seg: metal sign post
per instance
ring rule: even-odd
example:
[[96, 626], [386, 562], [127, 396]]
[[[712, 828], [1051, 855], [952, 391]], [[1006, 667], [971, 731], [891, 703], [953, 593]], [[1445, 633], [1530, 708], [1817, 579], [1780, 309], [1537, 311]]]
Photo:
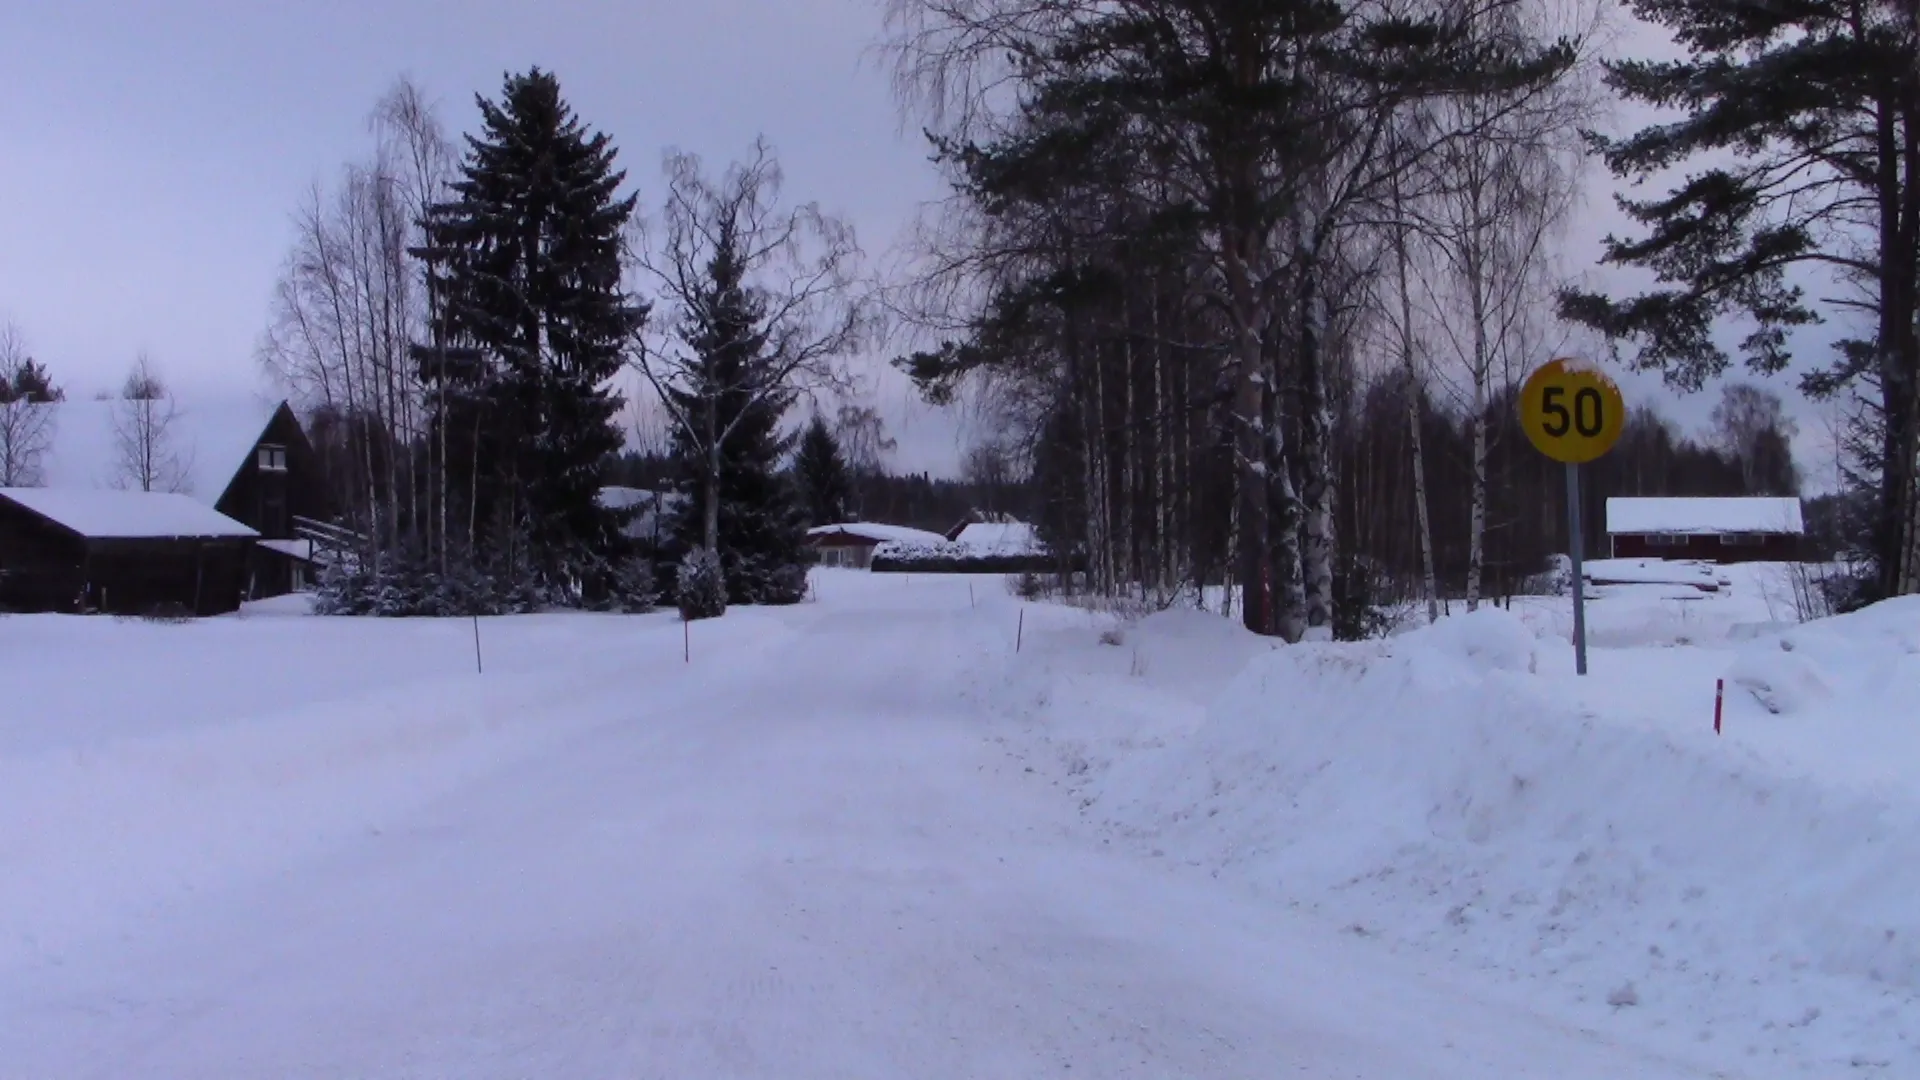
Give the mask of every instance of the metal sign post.
[[1545, 455], [1566, 465], [1566, 470], [1576, 670], [1581, 677], [1587, 674], [1584, 561], [1579, 465], [1602, 457], [1622, 435], [1626, 414], [1623, 397], [1614, 381], [1597, 367], [1582, 361], [1557, 358], [1535, 370], [1527, 379], [1520, 394], [1520, 420], [1530, 442]]
[[1585, 629], [1585, 590], [1583, 564], [1583, 535], [1580, 499], [1579, 464], [1569, 463], [1565, 465], [1568, 508], [1573, 609], [1574, 639], [1577, 675], [1587, 675], [1587, 641]]

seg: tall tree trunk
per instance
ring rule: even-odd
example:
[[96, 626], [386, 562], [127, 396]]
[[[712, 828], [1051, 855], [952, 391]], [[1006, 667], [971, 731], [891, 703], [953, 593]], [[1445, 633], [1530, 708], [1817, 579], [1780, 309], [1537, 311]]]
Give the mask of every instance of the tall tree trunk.
[[1331, 456], [1331, 425], [1324, 349], [1325, 317], [1318, 285], [1319, 251], [1303, 251], [1299, 257], [1297, 305], [1299, 322], [1298, 364], [1302, 405], [1300, 462], [1305, 519], [1302, 570], [1305, 588], [1304, 609], [1305, 627], [1331, 629], [1333, 622], [1333, 593], [1335, 546], [1334, 491]]
[[[1440, 616], [1424, 455], [1422, 423], [1422, 381], [1416, 366], [1405, 223], [1396, 223], [1393, 231], [1396, 264], [1400, 359], [1405, 378], [1411, 458], [1413, 493], [1416, 511], [1417, 541], [1429, 622], [1437, 622]], [[1396, 216], [1405, 216], [1397, 171], [1393, 177], [1392, 195]]]
[[[1489, 314], [1486, 293], [1489, 283], [1480, 261], [1480, 244], [1477, 237], [1471, 241], [1465, 264], [1468, 270], [1467, 283], [1471, 293], [1471, 311], [1474, 353], [1472, 371], [1473, 394], [1469, 423], [1472, 442], [1469, 553], [1466, 599], [1468, 611], [1477, 611], [1481, 597], [1487, 498], [1487, 384], [1491, 376], [1492, 359], [1488, 328]], [[1487, 222], [1475, 222], [1475, 230], [1498, 227]]]
[[718, 435], [717, 400], [709, 395], [705, 403], [707, 415], [706, 464], [703, 497], [703, 548], [718, 555], [719, 547], [719, 535], [720, 485], [722, 465], [722, 454]]
[[1275, 632], [1272, 605], [1268, 602], [1270, 537], [1269, 522], [1267, 400], [1270, 379], [1265, 378], [1263, 348], [1253, 328], [1253, 313], [1244, 312], [1237, 330], [1237, 369], [1234, 373], [1232, 395], [1237, 508], [1236, 540], [1243, 626], [1256, 633], [1268, 636]]

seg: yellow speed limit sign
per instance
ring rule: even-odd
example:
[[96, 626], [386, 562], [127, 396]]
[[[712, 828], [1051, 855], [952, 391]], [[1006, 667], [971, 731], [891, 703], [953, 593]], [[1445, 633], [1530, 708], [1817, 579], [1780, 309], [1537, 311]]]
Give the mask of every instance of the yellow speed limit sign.
[[1528, 377], [1521, 391], [1520, 416], [1523, 429], [1534, 446], [1551, 459], [1571, 465], [1594, 461], [1609, 451], [1621, 435], [1626, 417], [1624, 401], [1618, 386], [1604, 371], [1584, 361], [1560, 358], [1541, 366]]

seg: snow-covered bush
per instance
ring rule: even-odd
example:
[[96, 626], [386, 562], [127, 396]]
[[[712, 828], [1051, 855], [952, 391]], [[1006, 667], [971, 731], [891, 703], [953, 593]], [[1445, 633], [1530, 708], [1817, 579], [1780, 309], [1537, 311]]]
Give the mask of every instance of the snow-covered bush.
[[1047, 573], [1058, 570], [1058, 561], [1045, 552], [1010, 553], [986, 552], [967, 545], [948, 541], [938, 542], [887, 541], [876, 546], [871, 568], [874, 572], [975, 573], [1017, 574], [1029, 572]]
[[642, 613], [654, 610], [659, 601], [656, 571], [651, 561], [641, 557], [631, 557], [618, 562], [611, 568], [611, 605], [614, 610], [630, 613]]
[[726, 582], [720, 556], [711, 549], [701, 548], [689, 552], [683, 557], [678, 570], [676, 600], [682, 619], [688, 621], [720, 617], [727, 608]]
[[1545, 570], [1524, 578], [1517, 590], [1517, 595], [1546, 596], [1570, 596], [1572, 592], [1572, 565], [1570, 557], [1564, 553], [1549, 556]]
[[1008, 577], [1008, 588], [1011, 593], [1025, 600], [1038, 600], [1048, 595], [1051, 590], [1048, 581], [1031, 570]]

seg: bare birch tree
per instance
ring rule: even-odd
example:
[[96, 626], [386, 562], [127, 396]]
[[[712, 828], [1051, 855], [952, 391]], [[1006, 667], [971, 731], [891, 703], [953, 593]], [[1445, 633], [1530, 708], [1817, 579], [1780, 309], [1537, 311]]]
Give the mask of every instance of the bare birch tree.
[[0, 487], [33, 487], [44, 483], [42, 467], [44, 457], [51, 449], [56, 419], [54, 411], [27, 391], [25, 384], [34, 369], [23, 335], [13, 324], [0, 324]]
[[119, 398], [113, 402], [112, 426], [116, 453], [114, 487], [146, 492], [189, 493], [191, 455], [183, 456], [173, 429], [178, 412], [176, 403], [147, 353], [141, 353], [124, 381]]
[[[368, 119], [374, 145], [367, 159], [344, 166], [336, 186], [311, 188], [294, 217], [295, 241], [272, 300], [270, 324], [258, 350], [260, 361], [311, 417], [341, 488], [336, 493], [353, 528], [369, 535], [376, 559], [404, 542], [433, 549], [444, 559], [447, 506], [445, 425], [428, 442], [427, 378], [413, 355], [431, 323], [422, 266], [415, 256], [427, 207], [442, 193], [451, 168], [452, 149], [430, 104], [416, 85], [402, 78], [382, 97]], [[430, 469], [424, 508], [417, 454], [430, 446]]]
[[[673, 426], [705, 460], [703, 546], [715, 550], [719, 536], [719, 486], [723, 453], [744, 419], [763, 405], [805, 391], [829, 391], [845, 381], [844, 364], [868, 338], [874, 316], [855, 276], [860, 252], [850, 226], [810, 203], [785, 208], [781, 203], [782, 173], [765, 140], [756, 140], [750, 160], [733, 166], [717, 181], [706, 177], [696, 156], [673, 151], [666, 154], [667, 195], [657, 220], [640, 220], [630, 254], [640, 291], [653, 291], [666, 318], [650, 320], [634, 340], [630, 364], [652, 388]], [[721, 366], [713, 358], [729, 352], [740, 362]], [[722, 399], [735, 403], [723, 420]]]
[[[1592, 119], [1594, 97], [1585, 66], [1576, 65], [1561, 80], [1504, 92], [1476, 92], [1439, 100], [1419, 111], [1414, 124], [1459, 135], [1442, 141], [1429, 163], [1426, 210], [1434, 272], [1424, 275], [1434, 312], [1430, 325], [1449, 348], [1466, 385], [1461, 397], [1471, 437], [1469, 550], [1465, 597], [1468, 610], [1476, 610], [1482, 597], [1488, 500], [1489, 410], [1496, 382], [1540, 329], [1537, 312], [1548, 309], [1555, 282], [1549, 280], [1554, 244], [1578, 197], [1581, 163], [1578, 131]], [[1494, 44], [1527, 40], [1536, 23], [1557, 12], [1550, 6], [1480, 4], [1480, 0], [1460, 0], [1459, 15], [1476, 38]], [[1558, 14], [1579, 16], [1579, 9], [1560, 8]]]

